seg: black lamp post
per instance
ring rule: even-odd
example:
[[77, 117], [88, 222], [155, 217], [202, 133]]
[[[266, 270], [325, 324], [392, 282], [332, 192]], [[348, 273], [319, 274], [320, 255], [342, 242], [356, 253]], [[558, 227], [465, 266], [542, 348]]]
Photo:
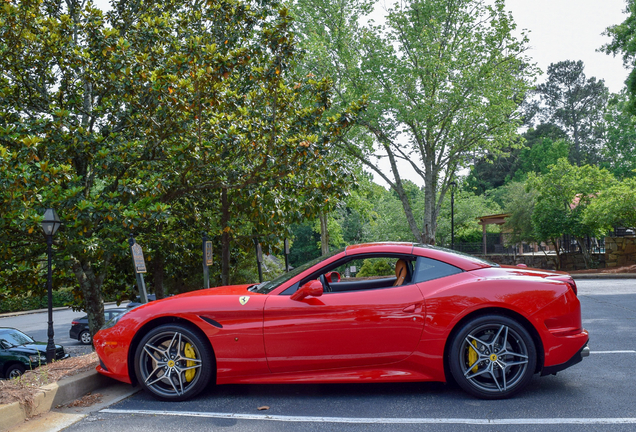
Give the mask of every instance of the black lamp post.
[[455, 241], [454, 232], [454, 192], [457, 185], [458, 184], [454, 181], [453, 181], [448, 184], [451, 188], [451, 249], [455, 250], [454, 249], [454, 239]]
[[44, 219], [42, 222], [42, 228], [46, 237], [47, 241], [48, 267], [47, 289], [48, 291], [48, 340], [46, 352], [46, 360], [48, 364], [53, 361], [55, 357], [55, 351], [52, 309], [52, 249], [53, 237], [61, 224], [58, 214], [54, 209], [49, 208], [45, 210]]

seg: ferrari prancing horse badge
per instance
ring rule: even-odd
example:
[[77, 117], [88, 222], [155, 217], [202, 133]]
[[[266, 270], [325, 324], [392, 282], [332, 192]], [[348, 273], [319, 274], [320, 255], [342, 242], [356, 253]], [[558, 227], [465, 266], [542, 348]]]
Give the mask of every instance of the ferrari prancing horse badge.
[[240, 304], [243, 305], [244, 305], [249, 301], [250, 297], [248, 296], [241, 296], [239, 299]]

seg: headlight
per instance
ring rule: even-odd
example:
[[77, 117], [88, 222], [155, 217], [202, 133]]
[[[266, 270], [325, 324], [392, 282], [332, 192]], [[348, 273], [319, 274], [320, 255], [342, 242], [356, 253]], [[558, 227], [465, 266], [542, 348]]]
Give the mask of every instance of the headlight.
[[46, 358], [45, 356], [35, 355], [31, 355], [30, 354], [29, 359], [32, 364], [42, 364], [46, 363]]

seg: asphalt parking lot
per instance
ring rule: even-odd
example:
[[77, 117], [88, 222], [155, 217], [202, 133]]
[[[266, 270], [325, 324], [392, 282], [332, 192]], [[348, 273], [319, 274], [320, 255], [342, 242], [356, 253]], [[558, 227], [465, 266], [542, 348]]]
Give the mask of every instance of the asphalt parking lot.
[[[592, 354], [581, 363], [555, 376], [535, 377], [527, 389], [515, 398], [501, 401], [485, 401], [472, 398], [455, 386], [436, 383], [331, 385], [235, 385], [212, 388], [192, 401], [173, 403], [159, 402], [142, 392], [102, 410], [94, 412], [65, 431], [119, 430], [159, 431], [208, 430], [239, 431], [295, 431], [301, 429], [308, 431], [388, 431], [392, 430], [495, 431], [590, 431], [595, 430], [636, 431], [636, 337], [636, 280], [583, 280], [578, 283], [585, 327], [590, 331]], [[268, 410], [258, 410], [266, 405]]]

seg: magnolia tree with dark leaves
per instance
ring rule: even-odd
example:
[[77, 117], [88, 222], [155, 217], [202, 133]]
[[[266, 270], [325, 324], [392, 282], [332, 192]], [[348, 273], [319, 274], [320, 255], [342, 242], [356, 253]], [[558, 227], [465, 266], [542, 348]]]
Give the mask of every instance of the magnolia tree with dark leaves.
[[41, 263], [44, 242], [39, 227], [45, 207], [54, 207], [65, 222], [55, 238], [56, 272], [73, 275], [93, 334], [103, 325], [102, 288], [113, 260], [128, 254], [127, 238], [130, 231], [163, 239], [152, 244], [152, 260], [174, 259], [170, 234], [183, 229], [199, 232], [211, 230], [222, 239], [222, 282], [229, 282], [229, 251], [232, 239], [284, 235], [290, 223], [313, 216], [344, 195], [351, 181], [349, 170], [337, 159], [330, 158], [332, 140], [346, 132], [362, 107], [355, 103], [326, 117], [331, 101], [331, 82], [313, 75], [296, 76], [292, 71], [298, 51], [287, 10], [277, 2], [241, 2], [232, 0], [181, 2], [114, 1], [106, 13], [83, 1], [11, 1], [4, 2], [0, 14], [0, 157], [1, 210], [0, 253], [6, 262], [0, 277], [16, 291], [26, 291], [42, 283]]

